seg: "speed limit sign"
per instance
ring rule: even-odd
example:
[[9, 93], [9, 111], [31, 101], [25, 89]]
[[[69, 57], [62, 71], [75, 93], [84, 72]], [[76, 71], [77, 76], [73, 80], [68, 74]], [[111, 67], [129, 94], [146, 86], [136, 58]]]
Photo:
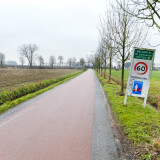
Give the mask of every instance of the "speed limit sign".
[[127, 85], [125, 97], [124, 101], [124, 105], [126, 105], [127, 101], [127, 96], [134, 96], [144, 98], [144, 102], [143, 107], [145, 107], [147, 101], [147, 97], [149, 88], [151, 73], [154, 60], [155, 50], [153, 49], [138, 48], [134, 48], [132, 57], [130, 69]]
[[146, 63], [142, 62], [140, 62], [136, 63], [136, 65], [134, 66], [134, 70], [137, 74], [142, 75], [143, 75], [148, 71], [148, 67]]

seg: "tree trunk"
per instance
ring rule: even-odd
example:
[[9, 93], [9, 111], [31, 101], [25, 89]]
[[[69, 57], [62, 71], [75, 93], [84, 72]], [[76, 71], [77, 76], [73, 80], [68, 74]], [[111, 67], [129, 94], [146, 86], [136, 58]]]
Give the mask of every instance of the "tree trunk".
[[106, 61], [105, 59], [105, 63], [104, 72], [104, 77], [105, 79], [106, 71]]
[[122, 71], [121, 84], [121, 93], [124, 94], [124, 55], [122, 58]]
[[99, 75], [100, 73], [100, 69], [101, 67], [99, 62], [99, 64]]
[[32, 63], [30, 63], [30, 68], [32, 68]]
[[123, 49], [122, 62], [122, 71], [121, 84], [121, 93], [123, 96], [124, 92], [124, 70], [125, 56], [125, 51], [126, 37], [126, 27], [127, 25], [125, 20], [125, 23], [123, 35]]
[[102, 75], [103, 69], [102, 68], [102, 64], [101, 66], [101, 77]]
[[110, 55], [110, 60], [109, 73], [109, 81], [111, 81], [111, 75], [112, 63], [112, 57]]

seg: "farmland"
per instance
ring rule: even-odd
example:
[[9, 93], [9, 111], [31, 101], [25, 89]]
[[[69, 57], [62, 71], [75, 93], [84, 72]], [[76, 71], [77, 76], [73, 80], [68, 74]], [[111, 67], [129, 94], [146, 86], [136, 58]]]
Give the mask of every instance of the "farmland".
[[10, 68], [6, 68], [4, 69], [0, 69], [0, 92], [5, 91], [3, 90], [8, 91], [19, 88], [32, 83], [36, 83], [41, 82], [45, 80], [58, 78], [64, 76], [64, 75], [76, 72], [78, 70], [64, 69], [20, 69]]
[[[152, 73], [150, 85], [148, 97], [148, 102], [155, 106], [156, 108], [160, 110], [160, 71], [152, 71]], [[118, 71], [112, 70], [112, 76], [113, 80], [119, 83], [120, 85], [121, 75], [121, 70]], [[129, 72], [128, 70], [125, 70], [124, 81], [125, 79], [125, 86], [127, 83]]]

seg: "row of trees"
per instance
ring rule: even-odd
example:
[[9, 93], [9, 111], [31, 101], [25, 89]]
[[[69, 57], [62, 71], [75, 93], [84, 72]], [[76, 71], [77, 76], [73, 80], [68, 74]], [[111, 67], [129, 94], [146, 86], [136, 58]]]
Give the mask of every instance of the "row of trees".
[[[101, 19], [98, 27], [100, 38], [99, 45], [95, 54], [89, 57], [90, 61], [101, 75], [103, 72], [104, 78], [106, 73], [106, 66], [109, 62], [109, 82], [111, 79], [111, 72], [113, 60], [114, 61], [120, 60], [122, 68], [121, 77], [121, 94], [124, 94], [124, 66], [125, 62], [130, 60], [132, 51], [134, 47], [145, 47], [146, 43], [146, 39], [148, 32], [148, 28], [146, 24], [151, 27], [155, 25], [160, 32], [160, 28], [158, 23], [160, 19], [158, 12], [159, 12], [160, 7], [156, 7], [160, 4], [160, 1], [138, 0], [116, 0], [113, 4], [111, 1], [106, 13], [105, 18]], [[146, 22], [147, 23], [142, 23], [142, 20]], [[141, 18], [139, 22], [137, 18]], [[104, 69], [103, 71], [102, 73], [102, 69]]]
[[[25, 62], [26, 59], [29, 65], [31, 69], [32, 68], [35, 61], [36, 60], [37, 60], [40, 67], [45, 65], [44, 59], [42, 55], [37, 55], [36, 52], [38, 50], [38, 46], [35, 44], [26, 44], [22, 45], [19, 49], [19, 60], [22, 66], [26, 63]], [[68, 66], [71, 67], [76, 67], [77, 65], [77, 63], [81, 66], [83, 67], [85, 64], [85, 59], [83, 58], [81, 58], [79, 62], [77, 62], [75, 57], [71, 58], [69, 58], [67, 62]], [[53, 66], [57, 64], [56, 61], [56, 59], [54, 55], [51, 55], [49, 58], [49, 66], [53, 68]], [[5, 55], [2, 53], [0, 53], [0, 66], [2, 67], [5, 63]], [[58, 56], [58, 65], [63, 66], [64, 61], [64, 57], [62, 56]]]

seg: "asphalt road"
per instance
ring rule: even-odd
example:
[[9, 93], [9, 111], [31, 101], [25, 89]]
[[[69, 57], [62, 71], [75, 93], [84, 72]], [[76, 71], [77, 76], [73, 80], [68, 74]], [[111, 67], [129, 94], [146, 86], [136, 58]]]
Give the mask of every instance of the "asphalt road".
[[0, 119], [5, 118], [0, 121], [0, 160], [111, 160], [122, 159], [118, 153], [117, 149], [117, 145], [115, 141], [110, 123], [109, 117], [105, 102], [105, 98], [100, 84], [93, 71], [89, 70], [70, 81], [48, 92], [38, 98], [32, 100], [19, 106], [21, 109], [17, 112], [10, 110], [5, 115], [1, 115]]

